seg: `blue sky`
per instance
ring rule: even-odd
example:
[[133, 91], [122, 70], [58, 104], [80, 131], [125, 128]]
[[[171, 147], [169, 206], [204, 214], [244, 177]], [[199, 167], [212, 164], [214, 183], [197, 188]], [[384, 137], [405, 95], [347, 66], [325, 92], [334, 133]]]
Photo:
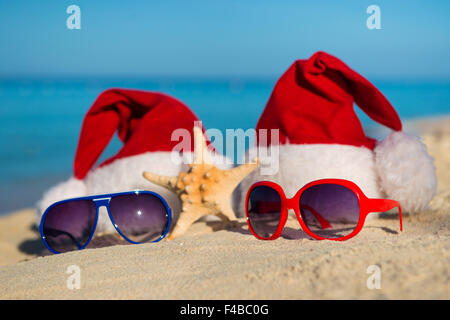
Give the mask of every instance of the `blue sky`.
[[[49, 1], [0, 0], [0, 77], [43, 76], [198, 76], [278, 76], [296, 59], [309, 57], [315, 51], [324, 50], [337, 56], [364, 75], [373, 78], [450, 79], [450, 9], [450, 1], [372, 1], [358, 0], [336, 1], [272, 1], [202, 0], [180, 1], [176, 0], [144, 1], [57, 0]], [[81, 7], [81, 30], [67, 30], [66, 25], [66, 9], [71, 3]], [[376, 3], [381, 9], [381, 30], [369, 30], [366, 26], [366, 7]]]

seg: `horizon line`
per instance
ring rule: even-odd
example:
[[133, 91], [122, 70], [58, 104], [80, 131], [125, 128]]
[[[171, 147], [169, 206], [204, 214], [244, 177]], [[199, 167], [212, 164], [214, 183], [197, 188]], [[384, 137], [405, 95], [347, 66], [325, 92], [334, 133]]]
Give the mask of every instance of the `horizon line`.
[[[150, 74], [147, 75], [143, 74], [47, 74], [43, 75], [35, 74], [0, 74], [0, 81], [43, 80], [77, 80], [81, 81], [98, 80], [117, 80], [121, 79], [126, 80], [149, 80], [153, 81], [166, 80], [232, 80], [263, 80], [272, 81], [280, 78], [282, 74], [275, 75], [267, 74], [238, 74], [234, 75], [226, 74], [218, 74], [214, 75], [206, 74]], [[446, 82], [450, 81], [450, 75], [446, 76], [420, 75], [400, 75], [396, 76], [388, 75], [384, 76], [380, 75], [362, 75], [372, 81], [398, 81], [421, 82]]]

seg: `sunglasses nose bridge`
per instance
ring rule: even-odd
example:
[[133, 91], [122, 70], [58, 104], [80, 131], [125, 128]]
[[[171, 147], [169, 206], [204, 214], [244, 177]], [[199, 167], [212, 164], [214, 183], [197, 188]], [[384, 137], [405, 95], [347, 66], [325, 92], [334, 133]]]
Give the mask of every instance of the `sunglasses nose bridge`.
[[295, 196], [294, 198], [286, 199], [286, 206], [288, 210], [291, 209], [295, 211], [298, 207], [298, 205], [295, 199]]
[[103, 206], [107, 208], [109, 207], [109, 203], [111, 199], [110, 197], [108, 198], [103, 198], [93, 199], [93, 200], [96, 205], [97, 209], [98, 209]]

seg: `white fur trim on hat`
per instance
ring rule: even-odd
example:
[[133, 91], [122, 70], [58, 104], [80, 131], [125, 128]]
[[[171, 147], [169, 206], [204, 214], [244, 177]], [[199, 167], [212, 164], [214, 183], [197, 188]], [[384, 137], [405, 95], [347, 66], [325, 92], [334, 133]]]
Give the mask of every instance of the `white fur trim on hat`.
[[[346, 145], [332, 144], [302, 144], [300, 145], [288, 144], [279, 146], [279, 167], [276, 173], [272, 175], [262, 175], [261, 173], [266, 163], [270, 162], [268, 158], [264, 158], [264, 153], [258, 152], [261, 162], [262, 168], [259, 168], [249, 175], [240, 185], [239, 216], [245, 215], [245, 199], [247, 191], [252, 184], [258, 181], [264, 180], [273, 181], [279, 184], [283, 189], [287, 197], [292, 198], [298, 190], [308, 183], [315, 180], [329, 178], [346, 179], [354, 182], [361, 188], [365, 195], [371, 198], [380, 198], [381, 196], [377, 182], [375, 167], [374, 155], [372, 151], [364, 147], [358, 147]], [[247, 153], [255, 155], [255, 149], [251, 150]], [[271, 164], [276, 167], [276, 162]], [[272, 162], [278, 160], [272, 158]]]
[[[186, 163], [191, 163], [192, 153], [185, 153], [177, 159], [179, 161], [174, 161], [172, 152], [148, 152], [145, 153], [116, 160], [110, 164], [95, 169], [89, 172], [84, 180], [80, 180], [75, 178], [71, 178], [67, 181], [56, 185], [44, 194], [43, 199], [38, 202], [38, 208], [37, 213], [39, 221], [46, 208], [54, 202], [70, 198], [135, 190], [147, 190], [155, 192], [161, 195], [167, 202], [172, 211], [174, 222], [176, 221], [181, 209], [181, 205], [176, 194], [162, 187], [156, 185], [143, 178], [143, 172], [147, 171], [166, 176], [177, 176], [180, 171], [187, 171], [188, 167]], [[105, 210], [100, 210], [97, 228], [98, 232], [113, 232], [114, 228]], [[218, 154], [211, 154], [212, 161], [219, 167], [224, 169], [230, 167], [229, 161], [225, 161], [224, 157]]]
[[418, 137], [401, 132], [392, 132], [374, 148], [376, 168], [380, 181], [380, 187], [386, 194], [388, 198], [399, 201], [404, 210], [413, 213], [424, 209], [435, 195], [437, 186], [437, 180], [435, 167], [433, 162], [433, 158], [428, 155], [426, 147]]

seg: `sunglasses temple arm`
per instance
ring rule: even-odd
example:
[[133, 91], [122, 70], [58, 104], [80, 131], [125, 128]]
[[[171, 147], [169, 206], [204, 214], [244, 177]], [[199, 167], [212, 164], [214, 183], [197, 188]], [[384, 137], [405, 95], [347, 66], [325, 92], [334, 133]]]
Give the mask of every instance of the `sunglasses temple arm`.
[[403, 231], [402, 214], [402, 209], [400, 204], [398, 201], [387, 199], [370, 199], [371, 205], [370, 212], [384, 212], [392, 209], [396, 207], [398, 208], [399, 212], [400, 231]]
[[305, 210], [309, 210], [316, 219], [320, 224], [322, 229], [324, 229], [331, 228], [331, 224], [321, 215], [313, 208], [311, 206], [305, 205], [301, 205], [301, 209]]

